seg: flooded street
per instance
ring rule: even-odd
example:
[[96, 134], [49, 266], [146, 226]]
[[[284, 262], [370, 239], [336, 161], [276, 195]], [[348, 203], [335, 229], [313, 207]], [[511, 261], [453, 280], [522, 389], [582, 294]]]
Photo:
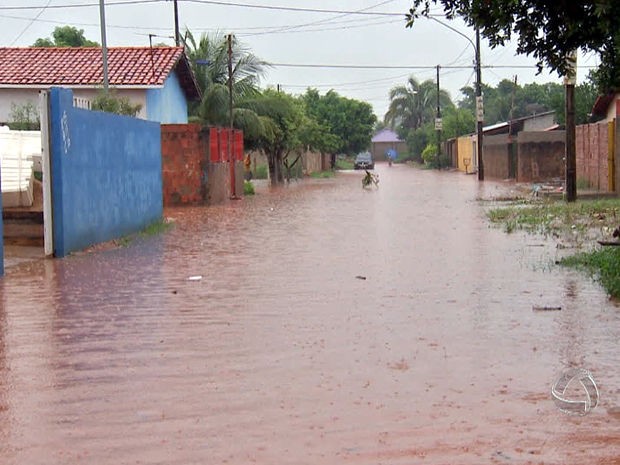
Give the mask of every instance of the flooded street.
[[[306, 180], [278, 190], [258, 189], [258, 195], [222, 206], [168, 210], [176, 225], [170, 232], [122, 248], [52, 260], [40, 260], [9, 268], [0, 285], [0, 463], [4, 465], [92, 464], [279, 464], [620, 464], [620, 310], [588, 276], [552, 265], [557, 253], [554, 244], [533, 236], [509, 235], [488, 225], [484, 211], [488, 204], [475, 200], [500, 195], [505, 187], [458, 173], [424, 171], [397, 165], [379, 166], [380, 188], [363, 191], [360, 172], [340, 172], [334, 179]], [[552, 383], [570, 366], [590, 369], [601, 393], [599, 405], [583, 418], [558, 411], [550, 395]], [[561, 311], [533, 312], [533, 306], [561, 306]]]

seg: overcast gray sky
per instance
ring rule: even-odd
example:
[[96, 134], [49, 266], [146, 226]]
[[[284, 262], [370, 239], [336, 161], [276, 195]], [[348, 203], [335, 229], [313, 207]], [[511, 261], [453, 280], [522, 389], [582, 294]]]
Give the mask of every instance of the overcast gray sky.
[[[440, 72], [441, 87], [449, 91], [454, 101], [461, 98], [459, 90], [462, 86], [474, 84], [473, 62], [475, 49], [466, 38], [433, 20], [420, 19], [411, 30], [405, 28], [404, 15], [412, 3], [408, 0], [341, 0], [337, 2], [323, 0], [178, 0], [179, 20], [182, 32], [187, 27], [195, 35], [217, 31], [234, 34], [260, 58], [274, 64], [260, 83], [262, 87], [280, 85], [283, 90], [294, 94], [303, 93], [307, 87], [314, 87], [323, 93], [332, 89], [345, 96], [369, 102], [381, 119], [389, 104], [388, 94], [391, 87], [404, 84], [408, 76], [413, 75], [421, 81], [436, 78], [435, 65], [445, 66]], [[101, 42], [99, 15], [99, 0], [0, 0], [0, 46], [30, 46], [38, 37], [49, 37], [56, 26], [71, 25], [84, 30], [87, 39]], [[152, 41], [173, 44], [174, 24], [172, 0], [105, 0], [106, 31], [108, 46], [149, 46], [149, 34], [158, 34]], [[505, 78], [512, 80], [516, 74], [520, 84], [535, 82], [562, 82], [555, 74], [536, 75], [535, 59], [516, 55], [514, 43], [502, 48], [490, 49], [483, 38], [482, 45], [482, 64], [498, 67], [482, 69], [482, 81], [493, 86]], [[579, 59], [578, 83], [584, 78], [589, 67], [598, 64], [596, 57], [590, 56]], [[474, 41], [474, 33], [459, 20], [448, 22], [443, 16], [438, 18]], [[367, 66], [375, 68], [360, 69], [327, 67], [347, 65]], [[290, 65], [313, 65], [309, 67], [296, 67]]]

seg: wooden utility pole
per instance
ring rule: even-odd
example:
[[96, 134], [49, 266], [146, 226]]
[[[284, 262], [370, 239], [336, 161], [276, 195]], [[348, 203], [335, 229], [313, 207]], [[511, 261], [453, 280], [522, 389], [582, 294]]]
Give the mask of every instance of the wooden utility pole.
[[437, 104], [436, 113], [436, 117], [435, 126], [437, 137], [437, 165], [438, 169], [441, 169], [441, 136], [442, 124], [440, 104], [440, 84], [439, 79], [440, 65], [436, 65], [436, 106]]
[[231, 194], [232, 199], [237, 199], [236, 190], [235, 163], [232, 147], [233, 143], [233, 122], [234, 124], [233, 115], [233, 79], [232, 56], [232, 34], [227, 35], [228, 55], [228, 81], [229, 103], [229, 117], [228, 152], [228, 157], [230, 172]]
[[477, 128], [477, 149], [478, 171], [478, 180], [483, 182], [484, 178], [483, 147], [483, 123], [484, 119], [482, 90], [481, 83], [481, 66], [480, 43], [480, 37], [479, 28], [476, 27], [475, 65], [476, 71], [476, 106]]
[[178, 7], [177, 0], [173, 0], [174, 8], [174, 13], [175, 33], [175, 41], [177, 48], [180, 44], [179, 23], [178, 16]]
[[576, 52], [567, 57], [568, 69], [564, 80], [565, 86], [565, 116], [566, 122], [565, 139], [565, 150], [566, 202], [575, 202], [577, 197], [576, 176], [576, 165], [575, 104], [574, 97], [576, 78]]

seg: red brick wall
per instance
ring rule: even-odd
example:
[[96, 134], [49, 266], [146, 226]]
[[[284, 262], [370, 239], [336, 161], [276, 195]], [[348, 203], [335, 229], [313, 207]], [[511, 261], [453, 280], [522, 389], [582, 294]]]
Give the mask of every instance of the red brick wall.
[[[218, 203], [230, 197], [230, 174], [228, 158], [229, 129], [212, 127], [203, 129], [198, 124], [168, 124], [161, 127], [163, 184], [163, 196], [164, 206], [206, 203]], [[236, 160], [236, 194], [241, 197], [243, 190], [243, 132], [235, 130], [233, 134], [233, 156]]]
[[517, 182], [545, 182], [557, 180], [563, 180], [565, 176], [565, 131], [520, 131], [517, 137], [518, 148], [517, 165]]
[[201, 127], [196, 124], [166, 124], [161, 126], [162, 154], [163, 186], [163, 198], [164, 206], [200, 203], [206, 201], [206, 192], [202, 180], [206, 178], [206, 162], [208, 158], [208, 133], [201, 131]]
[[578, 181], [587, 182], [590, 188], [605, 192], [608, 191], [608, 146], [609, 136], [607, 123], [601, 123], [597, 124], [592, 124], [580, 125], [576, 127], [576, 153], [577, 175]]

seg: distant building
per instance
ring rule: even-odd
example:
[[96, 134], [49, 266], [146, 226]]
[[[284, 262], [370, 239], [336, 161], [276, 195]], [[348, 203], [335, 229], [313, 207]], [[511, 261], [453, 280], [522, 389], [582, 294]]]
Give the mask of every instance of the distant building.
[[[164, 47], [108, 47], [108, 79], [110, 88], [120, 97], [127, 97], [132, 104], [140, 104], [142, 108], [137, 117], [162, 123], [186, 123], [188, 119], [188, 102], [200, 99], [200, 92], [187, 58], [182, 47]], [[53, 86], [71, 88], [76, 100], [90, 101], [103, 89], [103, 63], [101, 47], [31, 47], [26, 48], [0, 48], [0, 123], [9, 122], [12, 106], [31, 103], [38, 107], [38, 93]]]
[[606, 122], [613, 121], [620, 112], [620, 92], [615, 93], [611, 93], [604, 95], [599, 95], [596, 100], [592, 109], [591, 122], [605, 121]]
[[395, 132], [387, 128], [385, 128], [378, 132], [371, 140], [371, 151], [374, 160], [386, 160], [386, 152], [391, 149], [396, 151], [398, 155], [400, 155], [407, 152], [406, 142], [400, 139]]

